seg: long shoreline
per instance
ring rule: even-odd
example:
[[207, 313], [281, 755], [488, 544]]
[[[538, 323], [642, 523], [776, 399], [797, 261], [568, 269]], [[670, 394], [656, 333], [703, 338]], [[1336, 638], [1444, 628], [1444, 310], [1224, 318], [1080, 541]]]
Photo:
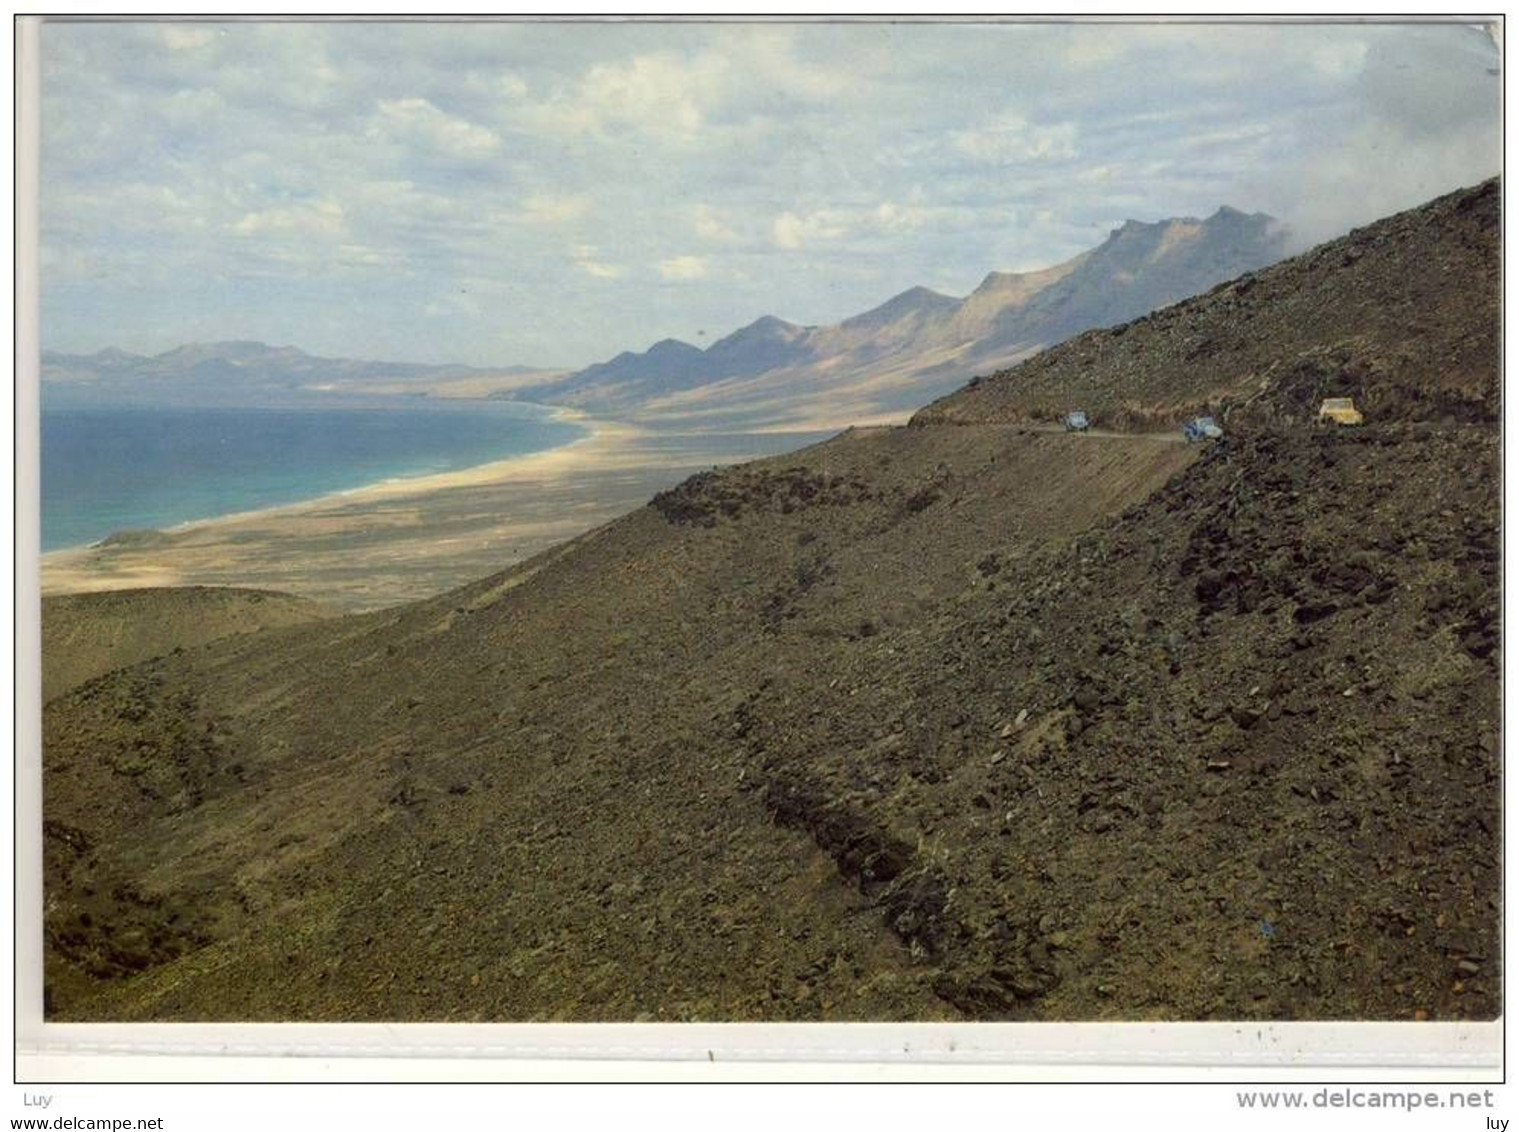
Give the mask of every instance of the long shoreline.
[[43, 595], [182, 585], [246, 586], [284, 591], [352, 611], [373, 609], [433, 595], [496, 572], [642, 505], [654, 494], [700, 469], [783, 449], [756, 439], [751, 452], [723, 445], [721, 433], [704, 446], [699, 436], [676, 437], [624, 422], [565, 411], [590, 431], [564, 445], [454, 471], [386, 480], [308, 500], [188, 522], [125, 539], [50, 551], [40, 556]]
[[[347, 488], [323, 492], [306, 498], [185, 520], [160, 527], [142, 529], [147, 534], [175, 535], [218, 524], [239, 522], [277, 513], [295, 513], [349, 499], [357, 501], [369, 497], [380, 498], [385, 491], [407, 489], [420, 491], [439, 490], [471, 481], [469, 477], [519, 462], [526, 462], [599, 439], [603, 433], [630, 429], [619, 422], [599, 421], [580, 410], [568, 407], [543, 405], [534, 407], [546, 410], [543, 419], [579, 425], [586, 429], [585, 434], [553, 447], [506, 457], [449, 471], [393, 476]], [[54, 556], [71, 555], [102, 547], [123, 531], [117, 531], [90, 542], [54, 548], [41, 552], [43, 566]]]

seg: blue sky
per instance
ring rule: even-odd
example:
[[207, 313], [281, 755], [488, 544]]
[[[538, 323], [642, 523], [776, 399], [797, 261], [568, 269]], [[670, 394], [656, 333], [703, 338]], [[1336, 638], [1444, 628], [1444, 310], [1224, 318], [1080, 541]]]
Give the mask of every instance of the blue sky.
[[1500, 170], [1499, 55], [1483, 30], [1459, 26], [350, 24], [50, 23], [43, 28], [43, 337], [49, 349], [161, 351], [185, 342], [246, 337], [344, 357], [578, 366], [673, 335], [701, 345], [767, 312], [812, 324], [851, 315], [917, 283], [963, 295], [988, 272], [1048, 266], [1095, 244], [1125, 219], [1208, 214], [1223, 204], [1282, 217], [1306, 244]]

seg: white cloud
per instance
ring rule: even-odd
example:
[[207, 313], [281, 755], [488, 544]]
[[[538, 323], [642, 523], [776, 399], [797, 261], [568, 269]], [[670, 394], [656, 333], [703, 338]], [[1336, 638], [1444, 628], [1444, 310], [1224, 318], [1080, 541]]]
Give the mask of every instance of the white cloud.
[[718, 57], [709, 52], [690, 59], [667, 51], [591, 66], [572, 88], [538, 107], [535, 115], [549, 132], [569, 131], [594, 134], [632, 133], [669, 139], [688, 139], [700, 132], [706, 121], [705, 106], [722, 99], [727, 72]]
[[371, 130], [371, 135], [423, 146], [448, 155], [467, 158], [488, 155], [500, 147], [500, 139], [490, 130], [445, 112], [425, 98], [381, 99], [377, 105], [377, 121]]
[[590, 137], [601, 141], [631, 139], [687, 148], [698, 141], [719, 145], [737, 144], [746, 133], [761, 134], [800, 108], [834, 110], [861, 95], [860, 75], [890, 68], [891, 53], [856, 43], [848, 59], [809, 57], [802, 48], [813, 36], [778, 26], [733, 24], [709, 31], [634, 29], [625, 33], [630, 44], [681, 43], [593, 61], [571, 79], [553, 86], [535, 82], [532, 90], [547, 90], [539, 99], [507, 115], [515, 125], [543, 138]]
[[203, 128], [214, 125], [216, 117], [226, 113], [226, 105], [219, 93], [212, 89], [201, 87], [180, 89], [162, 103], [161, 113], [164, 120], [174, 125], [189, 128]]
[[930, 211], [922, 206], [912, 205], [899, 205], [890, 201], [884, 201], [877, 206], [872, 215], [876, 224], [885, 229], [907, 231], [920, 227], [928, 217]]
[[822, 211], [803, 216], [787, 210], [775, 219], [772, 230], [775, 243], [785, 250], [798, 250], [818, 242], [837, 239], [845, 234], [846, 228], [834, 217]]
[[698, 236], [711, 243], [731, 244], [739, 241], [740, 237], [716, 210], [706, 204], [698, 204], [693, 211], [693, 228]]
[[885, 200], [873, 206], [821, 209], [804, 215], [789, 211], [783, 213], [773, 221], [772, 236], [776, 245], [788, 251], [796, 251], [831, 242], [902, 237], [930, 225], [946, 229], [962, 228], [1000, 212], [1000, 205], [987, 210], [956, 206], [934, 206]]
[[660, 276], [668, 280], [691, 280], [703, 278], [708, 274], [708, 264], [702, 257], [683, 255], [660, 261], [656, 266]]
[[1025, 161], [1068, 160], [1077, 156], [1077, 128], [1074, 122], [1064, 122], [1051, 125], [1035, 125], [1022, 115], [1006, 114], [976, 130], [958, 131], [951, 135], [951, 144], [962, 153], [978, 162], [1001, 164]]
[[784, 92], [789, 98], [815, 102], [831, 102], [865, 86], [861, 79], [891, 67], [896, 61], [884, 45], [868, 46], [864, 43], [853, 44], [846, 64], [832, 59], [820, 66], [818, 60], [801, 59], [798, 51], [802, 38], [795, 27], [773, 24], [748, 28], [730, 63], [731, 70], [746, 84], [762, 90]]
[[581, 219], [589, 212], [593, 201], [589, 194], [566, 194], [538, 193], [526, 198], [523, 203], [522, 217], [532, 223], [547, 225], [560, 225]]
[[162, 39], [166, 46], [173, 51], [188, 51], [205, 47], [215, 41], [220, 33], [218, 29], [198, 24], [169, 24], [162, 27]]
[[597, 279], [609, 280], [618, 278], [625, 273], [622, 267], [603, 262], [599, 257], [598, 249], [591, 245], [582, 244], [574, 246], [571, 250], [572, 260], [581, 271]]
[[393, 250], [360, 244], [344, 244], [338, 248], [335, 261], [343, 266], [358, 267], [396, 266], [404, 261], [404, 257]]
[[344, 230], [345, 219], [343, 208], [337, 202], [323, 200], [310, 203], [248, 212], [230, 226], [233, 230], [244, 235], [291, 234], [311, 236], [336, 234]]

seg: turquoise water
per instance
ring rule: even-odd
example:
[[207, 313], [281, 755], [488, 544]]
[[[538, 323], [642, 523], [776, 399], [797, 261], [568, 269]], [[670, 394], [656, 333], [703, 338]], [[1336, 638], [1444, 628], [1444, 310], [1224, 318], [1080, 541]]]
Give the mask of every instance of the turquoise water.
[[394, 478], [447, 472], [557, 447], [583, 436], [586, 430], [537, 406], [473, 401], [467, 404], [395, 405], [358, 408], [271, 409], [44, 409], [41, 415], [42, 549], [47, 550], [89, 544], [121, 530], [158, 529], [185, 522], [291, 503]]

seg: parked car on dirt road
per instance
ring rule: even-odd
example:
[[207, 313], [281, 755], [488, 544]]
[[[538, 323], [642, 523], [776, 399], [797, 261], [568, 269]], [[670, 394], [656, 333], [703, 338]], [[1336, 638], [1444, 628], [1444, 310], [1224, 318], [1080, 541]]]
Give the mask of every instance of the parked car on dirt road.
[[1183, 430], [1185, 439], [1189, 443], [1212, 439], [1217, 439], [1223, 436], [1223, 430], [1211, 416], [1199, 416], [1186, 423]]

